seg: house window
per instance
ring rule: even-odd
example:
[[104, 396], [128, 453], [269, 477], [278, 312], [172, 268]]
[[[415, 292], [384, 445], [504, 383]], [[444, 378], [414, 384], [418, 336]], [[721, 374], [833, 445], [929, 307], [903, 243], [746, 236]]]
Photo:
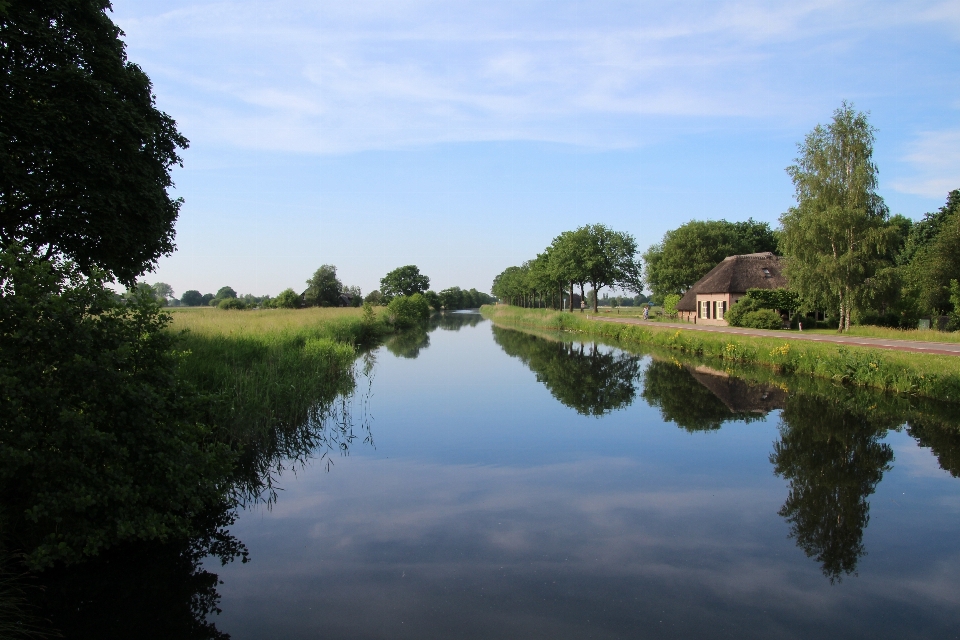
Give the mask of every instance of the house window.
[[765, 278], [767, 278], [771, 277], [771, 274], [769, 270], [770, 269], [764, 268], [762, 270], [763, 273]]
[[727, 301], [720, 301], [718, 304], [718, 309], [717, 313], [716, 318], [722, 320], [724, 316], [727, 309]]
[[700, 319], [710, 319], [710, 301], [700, 301]]

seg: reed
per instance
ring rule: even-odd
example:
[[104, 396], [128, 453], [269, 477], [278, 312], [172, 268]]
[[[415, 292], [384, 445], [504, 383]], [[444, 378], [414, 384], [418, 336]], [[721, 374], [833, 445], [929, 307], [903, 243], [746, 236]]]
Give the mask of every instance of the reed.
[[329, 404], [338, 396], [351, 391], [353, 387], [352, 366], [362, 346], [376, 342], [389, 329], [375, 310], [316, 308], [294, 310], [226, 311], [213, 308], [173, 310], [169, 330], [179, 333], [182, 357], [180, 370], [183, 378], [205, 394], [210, 402], [211, 421], [218, 426], [219, 436], [230, 443], [247, 446], [267, 436], [275, 429], [294, 429], [306, 422], [320, 405]]

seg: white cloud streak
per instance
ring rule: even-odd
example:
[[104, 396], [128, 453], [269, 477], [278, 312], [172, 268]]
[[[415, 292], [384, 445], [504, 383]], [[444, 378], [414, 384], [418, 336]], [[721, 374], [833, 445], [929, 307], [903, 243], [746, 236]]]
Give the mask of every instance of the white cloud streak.
[[946, 199], [946, 195], [952, 190], [960, 187], [960, 129], [922, 132], [908, 147], [908, 152], [902, 160], [914, 169], [913, 176], [900, 179], [893, 184], [898, 191], [939, 199]]
[[127, 32], [132, 56], [148, 69], [189, 136], [219, 140], [239, 147], [313, 153], [338, 153], [444, 142], [519, 139], [570, 143], [607, 148], [637, 145], [654, 132], [651, 118], [796, 118], [834, 97], [806, 89], [809, 70], [838, 53], [856, 48], [860, 39], [892, 27], [918, 23], [959, 24], [960, 18], [950, 3], [847, 3], [814, 0], [786, 5], [778, 2], [673, 3], [666, 5], [623, 3], [370, 2], [278, 3], [244, 2], [195, 3], [182, 8], [118, 2], [117, 20]]

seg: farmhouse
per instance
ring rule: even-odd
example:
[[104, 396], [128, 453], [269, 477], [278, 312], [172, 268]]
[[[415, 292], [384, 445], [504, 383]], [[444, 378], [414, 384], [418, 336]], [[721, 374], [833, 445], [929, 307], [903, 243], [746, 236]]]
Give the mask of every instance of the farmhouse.
[[727, 326], [727, 322], [724, 318], [725, 312], [752, 288], [769, 289], [785, 288], [788, 284], [782, 272], [782, 264], [779, 257], [770, 252], [729, 256], [686, 291], [677, 306], [680, 319], [700, 324]]

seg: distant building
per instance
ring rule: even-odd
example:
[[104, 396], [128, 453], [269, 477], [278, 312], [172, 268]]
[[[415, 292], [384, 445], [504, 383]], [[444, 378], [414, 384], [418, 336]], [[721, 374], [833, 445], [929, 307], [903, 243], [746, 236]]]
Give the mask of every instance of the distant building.
[[729, 256], [686, 291], [677, 306], [678, 313], [681, 319], [700, 324], [726, 326], [725, 314], [729, 308], [745, 295], [748, 289], [774, 289], [787, 287], [787, 281], [782, 272], [782, 264], [779, 257], [770, 252]]

